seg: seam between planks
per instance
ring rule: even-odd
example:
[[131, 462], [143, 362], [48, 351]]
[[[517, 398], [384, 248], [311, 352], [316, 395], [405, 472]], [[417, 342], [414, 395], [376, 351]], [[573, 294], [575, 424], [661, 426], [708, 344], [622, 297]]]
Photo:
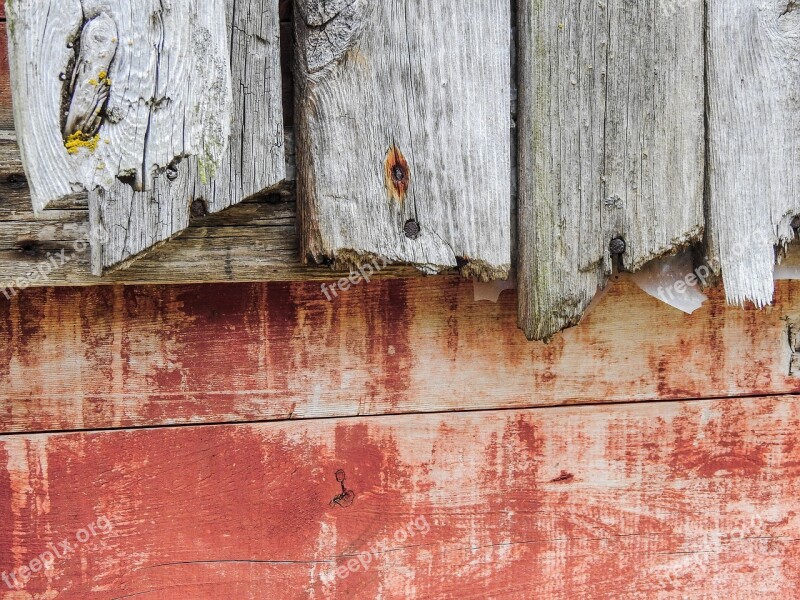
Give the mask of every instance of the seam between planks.
[[299, 422], [360, 419], [380, 419], [424, 415], [453, 415], [477, 413], [534, 411], [549, 410], [563, 410], [575, 408], [600, 407], [608, 408], [627, 407], [634, 405], [679, 403], [710, 402], [730, 400], [756, 400], [795, 399], [800, 403], [800, 392], [788, 392], [779, 394], [744, 394], [725, 396], [716, 396], [664, 399], [651, 399], [602, 402], [585, 402], [565, 403], [554, 405], [523, 405], [511, 407], [495, 407], [452, 410], [409, 411], [368, 414], [330, 415], [309, 417], [220, 421], [177, 423], [169, 423], [122, 427], [109, 427], [82, 429], [78, 428], [66, 429], [16, 431], [0, 433], [0, 439], [23, 436], [49, 436], [69, 434], [77, 434], [184, 428], [195, 428], [265, 424], [295, 423]]

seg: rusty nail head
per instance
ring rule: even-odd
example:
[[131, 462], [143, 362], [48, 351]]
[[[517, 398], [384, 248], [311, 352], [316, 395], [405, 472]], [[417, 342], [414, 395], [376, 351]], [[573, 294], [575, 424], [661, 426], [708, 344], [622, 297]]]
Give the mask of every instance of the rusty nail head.
[[609, 245], [609, 249], [610, 253], [616, 255], [623, 254], [626, 250], [626, 245], [625, 241], [621, 238], [617, 237], [612, 239]]
[[412, 239], [416, 239], [420, 232], [420, 227], [418, 223], [415, 219], [408, 219], [405, 224], [403, 230], [406, 237]]

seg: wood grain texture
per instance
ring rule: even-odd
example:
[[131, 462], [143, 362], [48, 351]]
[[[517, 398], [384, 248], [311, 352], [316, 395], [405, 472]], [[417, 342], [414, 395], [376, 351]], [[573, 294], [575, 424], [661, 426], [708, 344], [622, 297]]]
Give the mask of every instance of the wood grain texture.
[[519, 5], [519, 247], [520, 325], [530, 338], [542, 339], [578, 322], [597, 290], [605, 285], [617, 259], [610, 249], [611, 239], [622, 239], [626, 246], [619, 263], [624, 270], [636, 270], [650, 260], [701, 240], [703, 229], [703, 185], [704, 175], [703, 2], [683, 2], [669, 15], [656, 0], [629, 2], [545, 2], [526, 0]]
[[[788, 397], [459, 414], [330, 420], [303, 423], [191, 427], [0, 438], [0, 507], [6, 527], [0, 528], [0, 569], [8, 572], [30, 562], [51, 544], [74, 539], [80, 530], [104, 517], [110, 523], [45, 572], [33, 573], [25, 593], [48, 598], [409, 598], [725, 598], [793, 597], [800, 581], [800, 472], [796, 449], [800, 443], [800, 398]], [[2, 598], [20, 598], [3, 586]], [[342, 502], [343, 487], [351, 494]]]
[[[137, 192], [124, 182], [116, 181], [109, 192], [99, 188], [89, 196], [92, 252], [79, 256], [81, 266], [91, 257], [92, 271], [96, 276], [107, 268], [121, 265], [157, 244], [164, 242], [190, 225], [190, 213], [197, 206], [202, 213], [215, 213], [251, 196], [277, 187], [286, 176], [283, 135], [279, 40], [277, 7], [273, 2], [256, 0], [235, 3], [230, 0], [228, 4], [231, 59], [235, 82], [233, 98], [236, 116], [232, 129], [232, 143], [213, 179], [195, 157], [174, 165], [155, 179], [152, 189], [146, 192]], [[30, 266], [23, 263], [12, 270], [18, 278]], [[244, 242], [252, 247], [253, 241], [263, 248], [263, 240], [257, 238]], [[165, 262], [160, 255], [155, 264]], [[219, 263], [209, 256], [210, 264]]]
[[282, 95], [279, 0], [226, 0], [232, 77], [234, 85], [233, 100], [233, 122], [229, 150], [214, 177], [204, 177], [197, 159], [191, 162], [195, 181], [194, 197], [203, 199], [207, 212], [216, 213], [244, 199], [273, 188], [285, 179], [284, 129]]
[[728, 300], [736, 305], [751, 302], [763, 307], [772, 301], [775, 246], [784, 245], [795, 237], [791, 219], [800, 213], [800, 26], [800, 11], [795, 1], [729, 1], [709, 0], [708, 7], [709, 138], [710, 144], [709, 250], [713, 265], [721, 271]]
[[285, 178], [280, 61], [279, 18], [277, 0], [226, 0], [226, 7], [233, 88], [233, 119], [230, 142], [219, 166], [211, 173], [205, 161], [192, 156], [181, 164], [173, 165], [166, 177], [159, 177], [150, 192], [137, 192], [119, 181], [109, 193], [99, 188], [88, 195], [92, 231], [108, 231], [107, 243], [94, 243], [92, 261], [94, 273], [123, 264], [188, 227], [192, 203], [198, 203], [203, 213], [215, 213], [238, 203], [243, 199], [276, 187]]
[[781, 282], [776, 306], [766, 311], [727, 307], [721, 290], [711, 290], [711, 300], [690, 317], [643, 293], [626, 280], [617, 281], [580, 325], [555, 337], [549, 344], [529, 343], [516, 327], [516, 299], [513, 292], [502, 293], [499, 303], [475, 302], [472, 284], [454, 278], [375, 280], [357, 285], [328, 302], [318, 282], [193, 286], [58, 288], [21, 291], [10, 303], [0, 293], [0, 431], [43, 431], [147, 426], [181, 423], [207, 423], [523, 407], [577, 403], [699, 398], [800, 392], [800, 380], [789, 374], [791, 356], [787, 320], [799, 320], [800, 282]]
[[230, 43], [230, 62], [233, 84], [233, 112], [230, 141], [219, 165], [211, 169], [205, 159], [190, 155], [182, 164], [175, 164], [156, 180], [151, 191], [137, 192], [123, 182], [117, 181], [111, 190], [96, 189], [89, 194], [90, 230], [107, 232], [107, 241], [98, 240], [92, 247], [93, 272], [98, 275], [106, 268], [120, 266], [188, 227], [192, 202], [199, 203], [203, 212], [215, 213], [238, 203], [243, 199], [276, 187], [285, 177], [281, 91], [279, 21], [277, 0], [226, 0], [226, 18]]
[[[8, 48], [7, 23], [3, 20], [0, 24], [0, 131], [5, 130], [13, 130], [13, 111], [12, 107], [10, 75], [8, 61]], [[4, 8], [3, 2], [0, 2], [0, 8]]]
[[204, 183], [215, 176], [227, 151], [231, 129], [231, 81], [226, 20], [220, 18], [225, 2], [185, 0], [166, 4], [145, 0], [121, 4], [111, 0], [77, 0], [46, 4], [24, 0], [9, 7], [10, 52], [16, 127], [36, 213], [86, 190], [89, 196], [92, 272], [99, 276], [107, 268], [118, 267], [156, 244], [165, 241], [188, 225], [194, 177], [177, 177], [180, 162], [191, 157]]
[[412, 263], [430, 273], [458, 265], [464, 274], [486, 279], [505, 278], [510, 267], [510, 3], [499, 0], [471, 0], [457, 4], [442, 2], [321, 2], [301, 0], [295, 10], [298, 154], [298, 183], [303, 255], [317, 261], [331, 260], [357, 264], [378, 255], [393, 262]]
[[[230, 132], [231, 89], [227, 39], [222, 0], [200, 3], [195, 0], [177, 0], [165, 5], [146, 0], [123, 3], [112, 0], [84, 0], [50, 1], [16, 0], [9, 5], [10, 63], [16, 126], [35, 211], [41, 211], [54, 202], [84, 190], [109, 189], [122, 177], [138, 190], [151, 189], [154, 176], [185, 156], [200, 156], [211, 175], [225, 152]], [[70, 139], [83, 125], [90, 127], [81, 139]], [[96, 112], [100, 123], [91, 123]]]
[[[325, 267], [303, 266], [299, 258], [295, 203], [291, 185], [282, 188], [278, 194], [256, 196], [218, 214], [204, 216], [194, 213], [188, 229], [166, 244], [134, 262], [126, 270], [118, 270], [100, 277], [91, 274], [89, 248], [79, 243], [87, 237], [88, 227], [85, 197], [65, 208], [45, 211], [37, 218], [31, 210], [30, 197], [16, 144], [0, 135], [0, 290], [11, 288], [75, 285], [86, 286], [120, 283], [161, 283], [219, 281], [314, 280], [332, 281], [348, 274]], [[48, 273], [46, 279], [39, 276], [37, 269], [53, 255], [60, 255], [62, 250], [70, 257], [69, 261]], [[389, 266], [375, 276], [419, 276], [415, 269]], [[291, 136], [287, 136], [285, 146], [291, 159]], [[293, 170], [291, 161], [287, 166], [289, 173]]]

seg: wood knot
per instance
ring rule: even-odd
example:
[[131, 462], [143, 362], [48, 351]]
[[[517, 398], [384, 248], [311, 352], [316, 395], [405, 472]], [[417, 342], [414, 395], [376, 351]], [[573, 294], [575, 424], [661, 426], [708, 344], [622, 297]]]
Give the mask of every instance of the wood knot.
[[24, 189], [27, 185], [27, 181], [26, 177], [22, 174], [12, 174], [7, 177], [7, 182], [8, 186], [12, 189]]
[[[112, 84], [109, 72], [118, 47], [117, 27], [113, 19], [107, 15], [102, 13], [84, 23], [79, 42], [79, 49], [72, 72], [72, 77], [64, 80], [70, 82], [66, 95], [68, 102], [68, 110], [63, 132], [66, 142], [85, 142], [94, 138], [103, 123], [103, 115], [109, 96], [109, 91]], [[77, 153], [79, 146], [73, 146], [73, 153]]]
[[385, 184], [390, 197], [400, 202], [404, 201], [407, 192], [410, 185], [410, 169], [406, 160], [399, 148], [393, 144], [388, 151], [384, 162], [385, 174]]
[[201, 218], [207, 216], [208, 212], [206, 204], [203, 199], [197, 199], [192, 202], [190, 209], [190, 216], [193, 218]]
[[549, 482], [551, 483], [568, 483], [574, 479], [574, 475], [566, 470], [562, 470], [560, 474], [556, 477]]

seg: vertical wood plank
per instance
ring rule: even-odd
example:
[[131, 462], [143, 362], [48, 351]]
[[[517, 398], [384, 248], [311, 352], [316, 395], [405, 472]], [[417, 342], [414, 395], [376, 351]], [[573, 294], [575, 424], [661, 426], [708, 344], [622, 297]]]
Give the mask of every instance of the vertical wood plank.
[[709, 141], [710, 179], [709, 216], [709, 249], [713, 264], [722, 274], [728, 301], [734, 304], [753, 303], [760, 307], [772, 303], [774, 287], [775, 246], [785, 244], [796, 236], [791, 219], [800, 213], [800, 6], [794, 0], [708, 0]]
[[520, 64], [519, 73], [519, 322], [529, 338], [542, 339], [578, 322], [598, 289], [604, 287], [616, 261], [622, 269], [635, 270], [652, 259], [700, 240], [703, 230], [704, 133], [703, 128], [703, 3], [685, 1], [667, 12], [658, 0], [600, 2], [577, 0], [560, 1], [524, 0], [519, 7]]
[[[13, 115], [11, 93], [11, 86], [8, 59], [8, 40], [7, 23], [3, 20], [0, 24], [0, 130], [8, 130], [13, 129]], [[0, 7], [5, 6], [0, 2]]]
[[300, 0], [295, 11], [298, 142], [298, 187], [303, 253], [308, 259], [358, 264], [376, 255], [394, 262], [412, 263], [430, 273], [458, 265], [464, 274], [488, 279], [506, 276], [510, 265], [510, 3], [503, 0], [470, 0], [458, 3], [412, 1], [331, 3]]
[[121, 3], [116, 0], [48, 0], [44, 2], [21, 0], [9, 4], [10, 60], [16, 124], [23, 161], [28, 172], [34, 209], [40, 211], [61, 199], [98, 187], [109, 189], [120, 179], [142, 192], [152, 187], [153, 176], [186, 156], [199, 155], [212, 173], [225, 151], [230, 130], [230, 71], [222, 0], [201, 3], [196, 0], [178, 0], [167, 5], [149, 0]]
[[118, 267], [141, 253], [170, 238], [188, 226], [192, 202], [198, 202], [200, 212], [215, 213], [238, 203], [243, 199], [273, 188], [285, 178], [278, 0], [226, 0], [226, 6], [233, 88], [233, 121], [229, 146], [219, 165], [212, 172], [204, 161], [195, 156], [173, 165], [156, 179], [151, 190], [139, 193], [118, 180], [109, 192], [99, 187], [89, 194], [89, 208], [93, 231], [106, 233], [104, 238], [94, 240], [92, 256], [93, 273], [99, 274], [109, 267]]

